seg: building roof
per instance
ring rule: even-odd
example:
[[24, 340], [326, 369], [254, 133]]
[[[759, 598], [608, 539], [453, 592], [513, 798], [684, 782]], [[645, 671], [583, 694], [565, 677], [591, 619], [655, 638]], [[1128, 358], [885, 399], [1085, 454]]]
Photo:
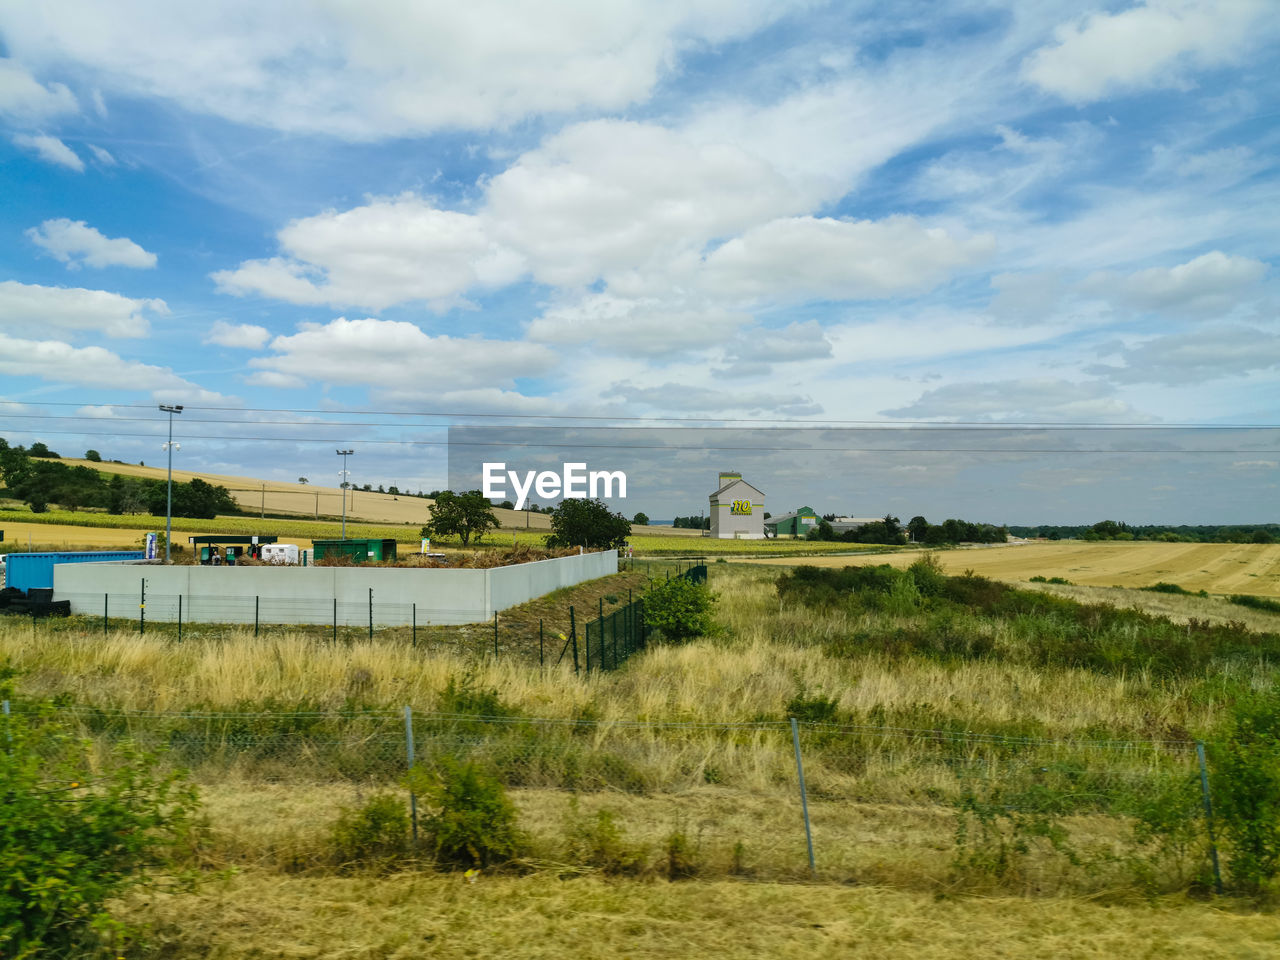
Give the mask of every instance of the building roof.
[[763, 492], [741, 478], [734, 478], [720, 487], [710, 495], [711, 499], [717, 497], [722, 493], [736, 485], [741, 484], [745, 486], [755, 494], [762, 498], [766, 495]]
[[764, 521], [765, 525], [775, 525], [786, 522], [801, 516], [817, 517], [816, 511], [808, 507], [803, 507], [798, 510], [784, 515], [771, 517]]

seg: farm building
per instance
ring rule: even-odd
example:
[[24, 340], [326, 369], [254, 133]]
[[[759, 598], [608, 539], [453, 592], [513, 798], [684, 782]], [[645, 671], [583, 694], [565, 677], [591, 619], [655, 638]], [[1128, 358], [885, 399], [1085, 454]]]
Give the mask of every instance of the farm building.
[[793, 512], [765, 520], [763, 526], [766, 534], [771, 537], [794, 538], [806, 536], [810, 530], [815, 528], [820, 519], [812, 507], [804, 506]]
[[710, 537], [722, 539], [763, 539], [765, 535], [763, 521], [765, 494], [741, 478], [741, 474], [736, 472], [721, 472], [717, 489], [709, 496], [711, 528]]

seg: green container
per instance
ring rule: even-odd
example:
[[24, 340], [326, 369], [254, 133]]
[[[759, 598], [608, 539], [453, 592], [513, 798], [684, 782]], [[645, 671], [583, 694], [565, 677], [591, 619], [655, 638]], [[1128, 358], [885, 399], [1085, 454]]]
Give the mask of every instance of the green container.
[[397, 559], [397, 542], [393, 539], [349, 539], [347, 540], [313, 540], [314, 560], [317, 564], [327, 556], [349, 556], [354, 563], [378, 562]]

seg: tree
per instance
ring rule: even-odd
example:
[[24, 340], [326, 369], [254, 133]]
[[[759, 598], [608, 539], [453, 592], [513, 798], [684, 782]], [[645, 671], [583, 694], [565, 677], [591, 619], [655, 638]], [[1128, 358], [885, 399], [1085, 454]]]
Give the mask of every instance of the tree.
[[84, 459], [93, 462], [101, 462], [101, 455], [96, 449], [90, 449], [85, 452]]
[[50, 450], [43, 442], [36, 441], [32, 444], [28, 452], [31, 457], [42, 458], [59, 458], [59, 454]]
[[604, 502], [596, 499], [564, 499], [551, 515], [552, 534], [546, 542], [553, 547], [567, 547], [578, 546], [597, 549], [615, 549], [622, 548], [631, 532], [631, 523], [621, 513], [612, 513]]
[[421, 528], [421, 536], [425, 538], [436, 538], [452, 535], [460, 536], [463, 545], [469, 544], [473, 536], [478, 542], [485, 532], [499, 525], [490, 503], [478, 489], [461, 494], [455, 494], [449, 491], [436, 491], [429, 521]]
[[907, 525], [907, 529], [913, 542], [923, 542], [930, 526], [926, 518], [922, 516], [918, 515], [910, 519]]
[[643, 597], [645, 625], [658, 630], [667, 639], [676, 643], [709, 633], [714, 625], [711, 610], [714, 598], [706, 584], [698, 583], [684, 577], [679, 577], [658, 584]]
[[304, 477], [299, 477], [297, 483], [304, 485], [308, 483], [308, 478]]
[[643, 512], [639, 512], [635, 514], [632, 522], [636, 525], [643, 526], [649, 525], [650, 521], [648, 516]]

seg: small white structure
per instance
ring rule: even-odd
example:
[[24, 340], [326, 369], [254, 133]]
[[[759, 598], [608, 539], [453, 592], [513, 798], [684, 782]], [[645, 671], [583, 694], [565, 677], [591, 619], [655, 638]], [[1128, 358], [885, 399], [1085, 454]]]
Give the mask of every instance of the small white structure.
[[264, 544], [260, 550], [260, 557], [263, 562], [287, 565], [297, 565], [300, 559], [298, 545], [286, 543], [276, 543], [274, 544]]
[[720, 472], [718, 489], [709, 496], [711, 529], [710, 537], [724, 539], [764, 539], [764, 493], [742, 479], [741, 474], [736, 472]]

